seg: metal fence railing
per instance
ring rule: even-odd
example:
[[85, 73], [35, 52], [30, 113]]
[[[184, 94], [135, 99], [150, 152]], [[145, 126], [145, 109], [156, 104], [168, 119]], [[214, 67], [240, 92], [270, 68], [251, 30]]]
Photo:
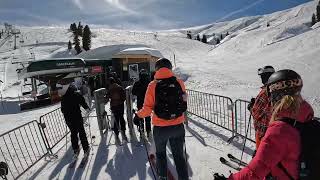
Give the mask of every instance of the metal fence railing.
[[[234, 134], [236, 136], [240, 136], [247, 139], [252, 142], [255, 143], [255, 131], [253, 123], [254, 121], [251, 116], [251, 114], [247, 107], [250, 102], [245, 100], [237, 99], [234, 104], [235, 121]], [[249, 123], [250, 121], [250, 125]]]
[[0, 136], [0, 161], [5, 162], [8, 166], [8, 170], [9, 170], [7, 178], [14, 179], [18, 178], [40, 160], [48, 154], [48, 153], [38, 122], [34, 120], [9, 131], [1, 135]]
[[[62, 141], [70, 132], [70, 131], [65, 122], [65, 120], [62, 111], [61, 113], [61, 108], [58, 108], [54, 110], [41, 116], [40, 117], [40, 126], [42, 129], [44, 136], [44, 140], [45, 140], [48, 147], [47, 148], [51, 155], [53, 155], [53, 153], [52, 149]], [[88, 119], [86, 112], [82, 107], [81, 109], [81, 113], [84, 118], [84, 123], [86, 123], [87, 117]]]
[[202, 118], [208, 121], [229, 131], [233, 132], [234, 124], [233, 102], [232, 102], [231, 98], [223, 96], [206, 93], [201, 92], [192, 90], [187, 90], [188, 98], [188, 113], [190, 113], [194, 115]]
[[70, 132], [66, 125], [63, 115], [61, 111], [61, 108], [58, 108], [54, 110], [41, 116], [40, 117], [40, 126], [42, 129], [44, 136], [44, 140], [45, 140], [48, 147], [47, 148], [50, 153], [53, 154], [52, 149], [67, 136], [68, 133]]

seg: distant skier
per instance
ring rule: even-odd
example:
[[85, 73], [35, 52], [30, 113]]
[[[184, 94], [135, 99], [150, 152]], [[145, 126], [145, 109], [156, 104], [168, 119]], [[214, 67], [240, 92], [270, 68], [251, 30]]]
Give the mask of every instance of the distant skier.
[[79, 135], [82, 146], [85, 156], [89, 155], [89, 146], [86, 134], [83, 123], [83, 120], [81, 112], [80, 107], [81, 106], [88, 111], [90, 110], [86, 102], [85, 101], [84, 97], [77, 92], [77, 88], [75, 84], [71, 83], [72, 84], [67, 85], [68, 87], [66, 89], [65, 95], [63, 91], [58, 94], [62, 95], [61, 104], [61, 110], [64, 116], [66, 124], [70, 130], [71, 134], [71, 138], [72, 146], [74, 152], [74, 156], [76, 157], [78, 156], [80, 151], [78, 143], [78, 135]]
[[120, 129], [123, 141], [127, 141], [127, 137], [125, 133], [126, 128], [126, 124], [123, 115], [124, 117], [124, 101], [126, 100], [126, 96], [125, 91], [119, 84], [118, 85], [115, 79], [111, 77], [109, 80], [110, 84], [108, 93], [107, 94], [107, 98], [110, 98], [111, 100], [110, 102], [111, 110], [114, 116], [115, 120], [113, 128], [113, 130], [115, 134], [115, 140], [116, 144], [120, 144], [119, 133], [119, 129]]
[[300, 75], [294, 71], [286, 69], [278, 71], [271, 75], [268, 81], [268, 89], [273, 107], [273, 110], [269, 126], [264, 137], [261, 142], [255, 157], [251, 161], [248, 166], [242, 169], [238, 173], [232, 174], [227, 178], [222, 175], [214, 174], [214, 180], [259, 180], [263, 179], [271, 172], [273, 179], [282, 180], [298, 179], [300, 166], [301, 138], [298, 130], [285, 122], [281, 120], [290, 118], [297, 121], [303, 123], [311, 121], [313, 118], [314, 113], [312, 108], [302, 97], [300, 93], [303, 85]]
[[261, 79], [263, 86], [262, 86], [260, 91], [256, 98], [252, 98], [250, 103], [248, 106], [248, 110], [251, 111], [252, 116], [254, 121], [255, 134], [256, 144], [256, 150], [259, 147], [261, 140], [265, 134], [266, 131], [271, 117], [272, 110], [271, 103], [267, 94], [267, 89], [266, 85], [269, 78], [275, 71], [273, 67], [271, 66], [266, 66], [258, 69], [258, 74], [261, 78]]
[[[145, 69], [141, 69], [141, 70], [139, 74], [139, 80], [134, 83], [132, 91], [132, 94], [137, 96], [137, 106], [138, 110], [142, 109], [145, 97], [145, 94], [147, 90], [148, 84], [150, 83], [150, 79], [149, 75]], [[151, 126], [151, 120], [150, 116], [144, 118], [145, 122], [147, 137], [150, 138]], [[141, 120], [141, 124], [136, 124], [141, 132], [142, 136], [141, 138], [145, 138], [144, 129], [144, 122], [142, 121]]]
[[167, 167], [166, 146], [168, 141], [169, 141], [179, 179], [180, 180], [188, 180], [188, 172], [185, 151], [185, 131], [183, 122], [185, 121], [184, 113], [187, 108], [187, 103], [186, 90], [183, 81], [175, 77], [172, 71], [172, 64], [168, 59], [162, 58], [156, 61], [155, 68], [156, 72], [154, 81], [150, 82], [147, 89], [144, 102], [142, 109], [137, 112], [134, 119], [135, 122], [152, 114], [153, 136], [156, 149], [156, 160], [158, 176], [160, 180], [164, 180], [167, 179]]

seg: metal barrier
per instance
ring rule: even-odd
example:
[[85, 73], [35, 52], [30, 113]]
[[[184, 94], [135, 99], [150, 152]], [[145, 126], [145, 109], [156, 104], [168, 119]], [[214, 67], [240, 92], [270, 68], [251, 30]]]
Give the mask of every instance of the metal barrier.
[[9, 171], [8, 178], [16, 179], [18, 178], [29, 169], [48, 154], [47, 148], [37, 121], [35, 120], [20, 126], [1, 135], [0, 136], [0, 161], [3, 161], [7, 163]]
[[[237, 137], [235, 136], [240, 136], [247, 139], [252, 142], [255, 143], [255, 130], [253, 124], [254, 121], [251, 116], [251, 120], [249, 125], [249, 121], [251, 114], [247, 107], [250, 102], [245, 100], [237, 99], [234, 104], [235, 114], [235, 121], [234, 134], [235, 134], [232, 138]], [[246, 138], [246, 136], [247, 130], [248, 128], [248, 133]]]
[[[59, 144], [70, 132], [70, 131], [65, 122], [65, 120], [62, 111], [61, 113], [61, 108], [58, 108], [54, 110], [41, 116], [40, 117], [40, 127], [42, 128], [43, 136], [47, 146], [47, 148], [51, 155], [53, 155], [54, 154], [52, 150], [55, 146]], [[86, 121], [87, 116], [86, 111], [82, 108], [81, 107], [81, 112], [84, 122]]]
[[192, 90], [187, 90], [188, 98], [188, 107], [187, 111], [192, 114], [196, 116], [200, 117], [208, 121], [209, 122], [221, 127], [229, 131], [233, 132], [234, 127], [233, 104], [231, 98], [223, 96], [206, 93]]
[[40, 117], [40, 127], [42, 128], [44, 136], [44, 139], [47, 145], [47, 148], [50, 153], [53, 154], [52, 150], [58, 143], [62, 141], [64, 137], [66, 137], [69, 132], [70, 132], [66, 125], [63, 114], [62, 115], [61, 108], [57, 108], [57, 109], [45, 114]]

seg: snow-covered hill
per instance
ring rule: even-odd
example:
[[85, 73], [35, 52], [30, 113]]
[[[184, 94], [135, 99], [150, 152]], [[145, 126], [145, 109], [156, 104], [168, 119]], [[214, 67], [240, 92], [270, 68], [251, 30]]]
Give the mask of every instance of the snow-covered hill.
[[[170, 59], [176, 58], [174, 62], [175, 66], [175, 72], [186, 81], [187, 88], [227, 96], [234, 98], [249, 99], [257, 94], [261, 85], [260, 79], [257, 74], [257, 68], [267, 65], [272, 65], [277, 69], [288, 68], [296, 70], [302, 77], [304, 82], [303, 95], [313, 106], [316, 116], [320, 116], [320, 64], [319, 60], [320, 46], [320, 22], [312, 27], [308, 26], [317, 3], [313, 1], [284, 11], [262, 16], [247, 17], [231, 21], [211, 24], [183, 29], [159, 31], [155, 37], [155, 32], [130, 31], [99, 28], [92, 28], [93, 35], [92, 44], [92, 49], [98, 49], [82, 53], [80, 57], [93, 57], [92, 55], [99, 55], [105, 49], [98, 47], [114, 45], [143, 45], [160, 50], [163, 55]], [[72, 39], [72, 34], [64, 27], [19, 27], [22, 33], [18, 39], [18, 49], [13, 50], [13, 37], [6, 40], [0, 39], [0, 80], [4, 82], [0, 84], [1, 99], [0, 108], [0, 134], [26, 122], [36, 119], [41, 115], [59, 106], [59, 104], [45, 108], [19, 113], [18, 103], [30, 97], [21, 98], [21, 93], [29, 88], [17, 77], [16, 69], [21, 68], [23, 63], [37, 59], [49, 57], [65, 57], [74, 56], [74, 51], [68, 52], [67, 47], [67, 42]], [[226, 131], [213, 126], [199, 119], [194, 119], [191, 123], [186, 140], [188, 150], [190, 166], [193, 179], [207, 179], [212, 176], [213, 171], [228, 173], [228, 169], [218, 164], [218, 156], [222, 156], [226, 151], [240, 155], [238, 148], [232, 145], [228, 145], [225, 141], [229, 135], [223, 135]], [[115, 146], [111, 145], [107, 147], [102, 144], [94, 146], [93, 154], [98, 156], [92, 156], [85, 173], [84, 179], [88, 176], [96, 178], [107, 178], [112, 177], [120, 179], [151, 179], [150, 170], [141, 148], [130, 147], [124, 151], [117, 152]], [[60, 151], [60, 159], [49, 163], [39, 164], [26, 174], [26, 178], [36, 178], [41, 179], [45, 177], [56, 179], [67, 174], [66, 164], [68, 160], [68, 152]], [[219, 35], [228, 32], [229, 36], [225, 37], [219, 45], [211, 45], [188, 39], [186, 35], [186, 31], [191, 31], [193, 35], [200, 34], [212, 35], [213, 33]], [[119, 174], [111, 174], [116, 170], [114, 168], [121, 169]], [[79, 173], [75, 173], [74, 180], [78, 177]], [[198, 141], [197, 137], [202, 137], [202, 142]], [[120, 174], [128, 170], [129, 174]], [[125, 160], [125, 164], [119, 163]], [[141, 163], [141, 167], [136, 165]], [[129, 164], [130, 168], [125, 167]], [[249, 161], [246, 156], [245, 160]]]
[[[188, 88], [232, 97], [247, 99], [257, 94], [260, 85], [260, 80], [256, 73], [258, 68], [267, 65], [273, 65], [276, 69], [287, 68], [292, 68], [302, 75], [304, 82], [303, 94], [314, 107], [319, 116], [320, 94], [319, 75], [320, 65], [317, 58], [320, 48], [319, 24], [309, 27], [311, 16], [315, 11], [316, 2], [313, 1], [287, 10], [267, 15], [243, 18], [227, 22], [218, 23], [185, 29], [163, 31], [157, 32], [157, 38], [154, 37], [155, 32], [142, 32], [97, 28], [92, 29], [93, 35], [92, 48], [118, 44], [127, 44], [131, 45], [142, 44], [160, 50], [165, 57], [172, 59], [176, 56], [176, 72], [185, 78]], [[67, 42], [72, 39], [72, 34], [64, 27], [20, 27], [24, 43], [19, 44], [20, 48], [12, 51], [12, 39], [2, 46], [0, 55], [2, 63], [0, 67], [16, 69], [18, 65], [13, 66], [9, 63], [5, 66], [5, 62], [30, 60], [32, 52], [36, 59], [48, 57], [60, 57], [73, 56], [73, 52], [67, 52]], [[194, 34], [220, 34], [229, 32], [229, 36], [225, 37], [219, 45], [210, 45], [186, 38], [186, 31], [190, 31]], [[2, 85], [4, 97], [17, 97], [21, 87], [17, 85], [16, 75], [13, 70], [2, 74], [6, 74], [7, 81]]]

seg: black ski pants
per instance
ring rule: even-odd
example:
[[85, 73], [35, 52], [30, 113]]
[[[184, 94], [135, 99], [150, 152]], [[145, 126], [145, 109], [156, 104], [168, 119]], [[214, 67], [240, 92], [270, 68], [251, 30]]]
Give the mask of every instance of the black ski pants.
[[113, 114], [115, 119], [114, 123], [113, 130], [116, 135], [119, 135], [119, 128], [121, 131], [125, 131], [126, 129], [126, 124], [124, 118], [124, 104], [122, 104], [120, 105], [111, 107], [111, 110]]
[[79, 135], [82, 147], [85, 153], [89, 148], [89, 145], [86, 134], [83, 123], [83, 119], [81, 117], [81, 120], [75, 121], [68, 121], [66, 122], [69, 129], [70, 129], [71, 135], [71, 139], [72, 147], [74, 151], [78, 151], [79, 149], [79, 143], [78, 145], [79, 140], [78, 135]]
[[[144, 120], [141, 121], [141, 126], [139, 125], [138, 127], [141, 132], [144, 132], [144, 129], [146, 129], [146, 132], [151, 132], [151, 117], [149, 116], [147, 117], [145, 117]], [[139, 111], [141, 109], [142, 109], [143, 106], [139, 105], [141, 106], [137, 106]]]
[[183, 123], [178, 125], [162, 127], [158, 126], [154, 126], [153, 131], [153, 135], [156, 148], [156, 159], [157, 169], [159, 177], [167, 177], [167, 167], [166, 146], [168, 141], [169, 141], [176, 168], [178, 175], [178, 179], [181, 180], [188, 180], [188, 170], [185, 151], [185, 131]]

